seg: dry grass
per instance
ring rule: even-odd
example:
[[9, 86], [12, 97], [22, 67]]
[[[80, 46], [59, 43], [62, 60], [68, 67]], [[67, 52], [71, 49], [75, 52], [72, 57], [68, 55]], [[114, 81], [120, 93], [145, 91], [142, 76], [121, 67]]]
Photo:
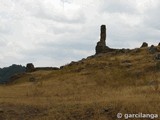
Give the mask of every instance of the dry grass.
[[[160, 82], [160, 72], [158, 69], [154, 69], [156, 66], [155, 62], [153, 59], [153, 55], [147, 54], [145, 50], [142, 50], [142, 52], [136, 55], [132, 54], [120, 54], [116, 55], [108, 54], [102, 56], [98, 56], [93, 58], [89, 58], [81, 62], [66, 66], [62, 69], [58, 71], [39, 71], [28, 74], [23, 77], [19, 80], [15, 81], [13, 85], [6, 85], [0, 86], [0, 93], [1, 97], [0, 102], [0, 109], [3, 109], [1, 114], [3, 115], [2, 120], [9, 119], [18, 120], [25, 116], [25, 119], [42, 120], [117, 120], [116, 115], [118, 112], [125, 113], [149, 113], [160, 114], [159, 107], [160, 109], [160, 89], [149, 83], [154, 80]], [[34, 82], [29, 82], [29, 79], [32, 77], [36, 78]], [[8, 111], [13, 109], [12, 114]]]

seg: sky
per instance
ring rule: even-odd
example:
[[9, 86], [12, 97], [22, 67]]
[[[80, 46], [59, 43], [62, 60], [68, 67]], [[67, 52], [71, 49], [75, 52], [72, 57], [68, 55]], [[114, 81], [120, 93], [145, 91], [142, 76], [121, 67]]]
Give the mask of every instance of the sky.
[[100, 32], [100, 26], [105, 23], [107, 30], [107, 38], [106, 43], [108, 47], [115, 48], [137, 48], [141, 46], [142, 42], [146, 42], [150, 45], [157, 45], [160, 41], [160, 0], [0, 0], [0, 68], [4, 67], [9, 66], [13, 64], [20, 64], [24, 66], [28, 63], [33, 63], [37, 67], [50, 66], [54, 67], [58, 67], [69, 63], [72, 61], [77, 61], [87, 57], [95, 54], [95, 48], [96, 44], [99, 40]]

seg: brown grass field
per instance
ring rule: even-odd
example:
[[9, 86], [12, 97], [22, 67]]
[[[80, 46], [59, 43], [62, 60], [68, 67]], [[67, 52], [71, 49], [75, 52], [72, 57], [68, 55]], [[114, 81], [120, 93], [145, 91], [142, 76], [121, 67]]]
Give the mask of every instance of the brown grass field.
[[[107, 53], [89, 57], [80, 61], [65, 65], [62, 69], [49, 71], [42, 70], [29, 73], [25, 73], [21, 78], [15, 81], [8, 85], [0, 85], [0, 120], [118, 120], [117, 113], [128, 114], [136, 114], [140, 113], [155, 114], [159, 114], [160, 118], [160, 90], [159, 86], [160, 78], [160, 61], [154, 59], [155, 54], [150, 54], [147, 50], [147, 48], [142, 48], [144, 49], [133, 50], [127, 53]], [[29, 80], [34, 77], [34, 82]], [[146, 118], [141, 120], [151, 120]], [[140, 118], [135, 119], [139, 120]], [[123, 120], [124, 118], [120, 119]]]

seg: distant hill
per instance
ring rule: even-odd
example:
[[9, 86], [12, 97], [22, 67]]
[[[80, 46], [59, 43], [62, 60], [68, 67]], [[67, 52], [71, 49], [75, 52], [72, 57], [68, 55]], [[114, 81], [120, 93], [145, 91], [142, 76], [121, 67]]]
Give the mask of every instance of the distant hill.
[[25, 68], [26, 69], [24, 66], [20, 65], [12, 64], [14, 65], [12, 65], [8, 67], [0, 68], [0, 83], [5, 83], [9, 82], [10, 79], [13, 75], [25, 72]]

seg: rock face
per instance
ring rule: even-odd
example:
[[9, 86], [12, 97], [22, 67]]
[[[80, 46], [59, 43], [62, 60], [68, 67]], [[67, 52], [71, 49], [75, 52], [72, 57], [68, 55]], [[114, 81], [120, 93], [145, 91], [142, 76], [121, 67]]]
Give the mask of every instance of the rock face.
[[35, 71], [34, 65], [32, 63], [28, 63], [26, 66], [26, 72], [31, 72]]
[[148, 43], [144, 42], [143, 43], [141, 47], [141, 48], [146, 47], [148, 47]]
[[160, 43], [157, 45], [160, 46]]
[[101, 30], [99, 31], [101, 31], [100, 36], [100, 40], [101, 41], [97, 42], [96, 50], [96, 54], [105, 52], [106, 48], [106, 26], [105, 25], [101, 25]]

